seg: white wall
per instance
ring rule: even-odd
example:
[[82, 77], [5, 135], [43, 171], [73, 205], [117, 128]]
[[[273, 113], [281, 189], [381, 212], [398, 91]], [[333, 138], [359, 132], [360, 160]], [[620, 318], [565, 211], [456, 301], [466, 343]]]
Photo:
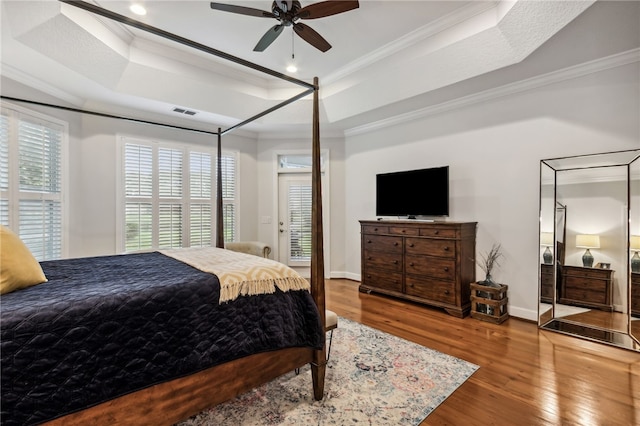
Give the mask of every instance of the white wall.
[[[639, 64], [630, 64], [512, 94], [481, 103], [363, 134], [346, 137], [345, 184], [345, 200], [346, 262], [348, 272], [359, 279], [360, 269], [360, 252], [359, 219], [375, 218], [375, 174], [380, 172], [449, 165], [451, 208], [449, 221], [478, 221], [476, 254], [488, 252], [494, 242], [502, 244], [504, 255], [500, 267], [492, 274], [494, 279], [509, 286], [510, 314], [533, 320], [537, 319], [538, 280], [539, 164], [541, 159], [638, 148], [640, 144]], [[428, 188], [415, 188], [417, 196], [428, 194]], [[482, 279], [482, 271], [477, 267], [477, 277]]]
[[[116, 244], [117, 234], [116, 220], [117, 206], [116, 193], [118, 176], [117, 175], [117, 136], [121, 135], [146, 139], [186, 143], [216, 147], [217, 136], [177, 130], [164, 127], [144, 125], [123, 121], [85, 115], [82, 120], [81, 141], [79, 145], [80, 157], [71, 167], [75, 175], [80, 177], [80, 188], [72, 192], [70, 211], [76, 212], [76, 219], [71, 228], [74, 238], [70, 253], [70, 257], [104, 255], [122, 252]], [[240, 201], [240, 238], [253, 238], [256, 232], [257, 215], [255, 210], [254, 201], [257, 197], [256, 178], [256, 139], [230, 134], [222, 138], [223, 149], [240, 150], [239, 183], [243, 197]]]

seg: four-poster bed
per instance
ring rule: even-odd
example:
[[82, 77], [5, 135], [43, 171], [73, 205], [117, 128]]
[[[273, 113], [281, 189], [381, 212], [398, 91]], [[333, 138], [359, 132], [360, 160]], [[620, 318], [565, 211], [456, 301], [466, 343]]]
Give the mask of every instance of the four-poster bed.
[[[291, 347], [257, 353], [222, 363], [188, 375], [158, 383], [151, 383], [147, 387], [54, 419], [47, 424], [173, 424], [207, 408], [227, 400], [281, 375], [307, 364], [311, 365], [314, 399], [322, 400], [326, 365], [323, 328], [321, 343], [315, 346]], [[237, 63], [304, 87], [303, 92], [261, 113], [225, 130], [219, 128], [217, 133], [218, 169], [217, 225], [216, 247], [224, 248], [222, 227], [223, 221], [221, 186], [221, 141], [223, 135], [295, 101], [313, 93], [312, 165], [312, 248], [310, 290], [321, 327], [325, 322], [325, 307], [320, 160], [318, 78], [311, 84], [290, 77], [136, 21], [82, 1], [62, 1], [96, 14]], [[164, 124], [41, 103], [33, 101], [2, 96], [3, 99], [112, 118], [136, 121], [147, 124], [164, 125]], [[4, 381], [3, 388], [9, 384]], [[186, 130], [199, 130], [180, 128]]]

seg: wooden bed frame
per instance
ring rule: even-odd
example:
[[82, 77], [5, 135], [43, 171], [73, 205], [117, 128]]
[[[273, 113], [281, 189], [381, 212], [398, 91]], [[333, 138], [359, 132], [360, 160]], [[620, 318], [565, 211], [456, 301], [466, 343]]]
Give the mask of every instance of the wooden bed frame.
[[[256, 354], [216, 366], [191, 375], [152, 386], [59, 418], [45, 424], [52, 425], [123, 424], [150, 425], [174, 424], [210, 407], [231, 399], [249, 390], [310, 363], [314, 397], [317, 401], [323, 399], [326, 362], [325, 347], [320, 350], [308, 348], [292, 348]], [[216, 247], [224, 247], [220, 156], [222, 135], [308, 95], [313, 91], [312, 164], [312, 223], [311, 292], [320, 314], [322, 324], [325, 324], [325, 305], [321, 187], [318, 82], [317, 76], [310, 84], [150, 26], [82, 1], [58, 0], [88, 11], [157, 35], [305, 87], [305, 91], [259, 114], [223, 131], [218, 128], [218, 165], [217, 230]], [[173, 126], [48, 104], [1, 96], [6, 99], [96, 115], [169, 127]], [[181, 129], [202, 132], [195, 129]]]

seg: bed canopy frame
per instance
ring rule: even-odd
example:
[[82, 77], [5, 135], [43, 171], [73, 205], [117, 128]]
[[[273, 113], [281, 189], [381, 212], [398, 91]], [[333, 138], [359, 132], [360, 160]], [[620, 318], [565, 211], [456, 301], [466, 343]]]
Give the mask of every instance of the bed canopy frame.
[[[319, 400], [323, 399], [326, 362], [324, 346], [320, 351], [309, 348], [292, 348], [271, 352], [257, 354], [215, 366], [193, 375], [158, 384], [75, 413], [54, 420], [48, 423], [52, 425], [87, 424], [169, 424], [182, 420], [207, 408], [221, 403], [286, 373], [307, 364], [311, 365], [314, 399]], [[59, 0], [59, 2], [71, 5], [89, 12], [161, 37], [289, 82], [305, 88], [302, 92], [237, 124], [215, 132], [126, 117], [1, 95], [0, 99], [109, 118], [213, 135], [217, 135], [217, 148], [216, 247], [224, 248], [221, 152], [222, 136], [313, 93], [312, 132], [312, 245], [310, 283], [312, 296], [318, 308], [322, 325], [325, 321], [324, 261], [321, 187], [318, 77], [314, 78], [311, 84], [163, 30], [83, 1]]]

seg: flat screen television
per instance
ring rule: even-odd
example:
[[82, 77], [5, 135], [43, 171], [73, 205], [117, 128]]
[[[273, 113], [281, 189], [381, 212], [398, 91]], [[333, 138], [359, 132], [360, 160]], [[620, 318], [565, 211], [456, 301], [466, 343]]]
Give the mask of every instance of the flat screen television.
[[390, 216], [407, 217], [414, 220], [417, 216], [440, 217], [449, 215], [449, 187], [448, 166], [438, 167], [378, 174], [376, 176], [376, 216]]

